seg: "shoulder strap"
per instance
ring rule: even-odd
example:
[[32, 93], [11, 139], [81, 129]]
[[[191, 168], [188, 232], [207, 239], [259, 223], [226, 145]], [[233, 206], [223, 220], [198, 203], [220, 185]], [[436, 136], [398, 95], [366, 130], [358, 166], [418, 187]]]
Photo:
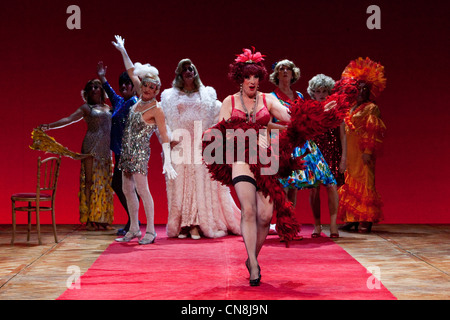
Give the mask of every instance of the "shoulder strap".
[[234, 94], [233, 96], [232, 94], [231, 98], [232, 106], [232, 110], [234, 110], [235, 106]]
[[157, 106], [157, 102], [156, 104], [142, 111], [139, 112], [142, 114], [143, 114], [148, 111], [156, 107]]
[[266, 98], [265, 93], [262, 93], [264, 106], [267, 108]]

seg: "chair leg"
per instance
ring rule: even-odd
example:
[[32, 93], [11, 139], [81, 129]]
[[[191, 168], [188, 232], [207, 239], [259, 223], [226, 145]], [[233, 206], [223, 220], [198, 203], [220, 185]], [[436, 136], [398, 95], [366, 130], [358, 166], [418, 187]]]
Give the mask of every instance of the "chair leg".
[[55, 243], [58, 243], [57, 234], [56, 229], [55, 216], [54, 208], [52, 208], [52, 217], [53, 233], [54, 233]]
[[13, 199], [12, 204], [12, 234], [11, 245], [14, 245], [15, 238], [16, 226], [16, 215], [15, 206], [15, 202]]
[[38, 238], [39, 245], [42, 245], [40, 230], [40, 218], [39, 209], [37, 205], [36, 212], [36, 224], [37, 228]]
[[[31, 227], [31, 222], [32, 216], [31, 209], [29, 209], [28, 212], [28, 220], [27, 237], [27, 242], [30, 241]], [[29, 208], [31, 208], [31, 202], [29, 202], [28, 205]]]

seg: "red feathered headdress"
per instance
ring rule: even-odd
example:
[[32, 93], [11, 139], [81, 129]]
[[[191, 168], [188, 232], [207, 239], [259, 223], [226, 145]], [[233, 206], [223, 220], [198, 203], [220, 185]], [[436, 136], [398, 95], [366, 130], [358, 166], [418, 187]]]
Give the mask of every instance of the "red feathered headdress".
[[380, 64], [373, 61], [367, 57], [364, 59], [360, 57], [357, 59], [350, 62], [345, 69], [342, 74], [342, 78], [350, 78], [368, 83], [370, 86], [370, 99], [375, 99], [385, 89], [386, 85], [386, 79], [384, 75], [384, 67]]
[[256, 52], [255, 54], [255, 47], [252, 46], [253, 52], [249, 49], [243, 49], [243, 53], [239, 55], [237, 55], [237, 57], [234, 62], [252, 63], [256, 63], [260, 62], [264, 60], [265, 55], [263, 55], [259, 52]]

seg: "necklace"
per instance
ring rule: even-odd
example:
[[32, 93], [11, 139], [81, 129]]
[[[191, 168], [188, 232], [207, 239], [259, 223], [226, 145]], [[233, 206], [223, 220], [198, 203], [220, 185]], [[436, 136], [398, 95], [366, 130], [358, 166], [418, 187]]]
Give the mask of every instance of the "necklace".
[[251, 115], [252, 121], [254, 124], [256, 121], [256, 115], [255, 111], [257, 107], [258, 104], [258, 100], [259, 96], [257, 91], [256, 94], [256, 98], [254, 99], [255, 103], [253, 108], [251, 112], [249, 113], [244, 103], [242, 91], [240, 93], [240, 98], [241, 104], [247, 116], [247, 122], [249, 122]]
[[195, 89], [192, 90], [182, 89], [183, 92], [187, 94], [191, 94], [195, 92], [197, 92], [197, 90]]
[[141, 99], [140, 104], [142, 105], [146, 105], [152, 103], [155, 99], [155, 97], [151, 99], [146, 101], [143, 101], [141, 97]]

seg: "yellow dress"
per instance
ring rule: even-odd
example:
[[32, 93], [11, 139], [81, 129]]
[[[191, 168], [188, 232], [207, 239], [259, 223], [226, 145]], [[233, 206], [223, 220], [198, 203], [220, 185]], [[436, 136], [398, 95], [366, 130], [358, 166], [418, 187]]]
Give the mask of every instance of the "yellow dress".
[[[377, 223], [383, 219], [381, 198], [375, 187], [375, 164], [376, 152], [381, 146], [386, 128], [383, 122], [380, 118], [380, 112], [378, 107], [374, 103], [370, 102], [361, 105], [348, 115], [345, 121], [346, 125], [345, 127], [347, 139], [347, 169], [345, 173], [345, 184], [338, 189], [339, 199], [338, 218], [346, 222], [359, 222], [364, 221]], [[363, 164], [362, 153], [372, 154], [372, 163], [368, 165]]]

